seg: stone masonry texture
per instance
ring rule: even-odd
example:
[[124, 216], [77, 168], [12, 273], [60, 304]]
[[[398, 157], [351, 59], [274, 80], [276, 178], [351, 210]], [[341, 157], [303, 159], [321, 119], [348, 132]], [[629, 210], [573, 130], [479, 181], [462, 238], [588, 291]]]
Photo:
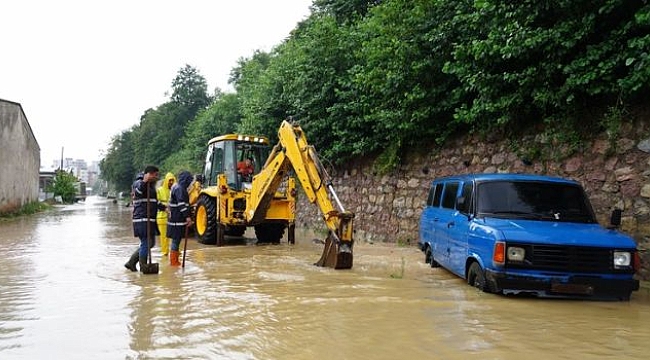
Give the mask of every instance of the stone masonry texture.
[[[650, 280], [650, 169], [650, 125], [649, 121], [624, 126], [617, 138], [611, 142], [605, 135], [597, 136], [583, 145], [581, 151], [558, 159], [554, 156], [529, 161], [518, 154], [522, 150], [512, 150], [511, 139], [489, 141], [476, 136], [468, 136], [451, 141], [443, 147], [434, 147], [409, 154], [404, 157], [398, 169], [389, 174], [378, 174], [373, 170], [372, 159], [359, 159], [332, 171], [333, 186], [345, 209], [354, 213], [355, 241], [376, 242], [389, 242], [416, 245], [419, 234], [419, 217], [425, 203], [430, 183], [435, 178], [454, 174], [473, 173], [526, 173], [558, 176], [576, 180], [584, 186], [601, 225], [608, 226], [611, 211], [616, 208], [623, 209], [622, 231], [634, 237], [640, 250], [642, 266], [641, 279]], [[325, 229], [317, 206], [310, 204], [304, 195], [298, 197], [297, 225], [315, 229]], [[531, 136], [518, 142], [539, 149], [546, 154], [561, 153], [565, 145], [547, 142], [542, 136]]]

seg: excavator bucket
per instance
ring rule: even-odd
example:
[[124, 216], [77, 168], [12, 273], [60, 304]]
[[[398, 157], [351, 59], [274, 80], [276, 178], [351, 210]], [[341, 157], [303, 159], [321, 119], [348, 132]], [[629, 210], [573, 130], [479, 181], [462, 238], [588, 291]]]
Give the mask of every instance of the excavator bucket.
[[315, 264], [317, 266], [334, 268], [335, 269], [351, 269], [353, 264], [353, 254], [351, 244], [343, 243], [334, 238], [331, 233], [330, 233], [326, 239], [322, 256]]

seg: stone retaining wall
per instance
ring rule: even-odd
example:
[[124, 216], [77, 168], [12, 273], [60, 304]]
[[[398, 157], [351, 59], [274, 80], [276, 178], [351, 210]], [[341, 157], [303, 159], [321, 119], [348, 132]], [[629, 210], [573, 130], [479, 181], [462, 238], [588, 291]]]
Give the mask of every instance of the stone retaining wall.
[[[418, 220], [425, 202], [430, 182], [433, 178], [460, 173], [486, 173], [503, 172], [543, 174], [570, 178], [578, 181], [585, 187], [600, 223], [607, 226], [612, 209], [617, 208], [623, 209], [623, 222], [621, 230], [635, 237], [641, 252], [643, 270], [640, 275], [645, 279], [650, 279], [650, 238], [650, 136], [648, 121], [622, 130], [622, 135], [614, 142], [610, 142], [603, 134], [586, 145], [582, 153], [558, 160], [548, 159], [528, 161], [517, 154], [523, 150], [512, 150], [512, 139], [489, 142], [474, 136], [456, 140], [442, 149], [434, 148], [419, 154], [415, 153], [407, 155], [398, 170], [388, 175], [378, 175], [373, 171], [371, 159], [361, 160], [349, 164], [335, 174], [334, 187], [346, 210], [355, 212], [355, 241], [408, 243], [414, 245], [418, 238]], [[309, 204], [305, 196], [299, 196], [297, 225], [315, 229], [325, 229], [316, 205]], [[565, 146], [547, 143], [540, 135], [518, 141], [539, 149], [546, 155], [561, 154]]]

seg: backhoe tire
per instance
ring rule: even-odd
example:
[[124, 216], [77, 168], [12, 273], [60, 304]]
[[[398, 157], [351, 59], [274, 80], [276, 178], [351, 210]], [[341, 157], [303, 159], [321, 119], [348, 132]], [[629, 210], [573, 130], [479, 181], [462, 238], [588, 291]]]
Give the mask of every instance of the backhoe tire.
[[255, 226], [255, 232], [258, 244], [268, 243], [273, 244], [279, 244], [284, 234], [286, 224], [280, 223], [263, 223]]
[[217, 217], [216, 200], [208, 195], [202, 194], [197, 201], [196, 216], [196, 230], [198, 237], [198, 241], [202, 244], [213, 245], [217, 244]]

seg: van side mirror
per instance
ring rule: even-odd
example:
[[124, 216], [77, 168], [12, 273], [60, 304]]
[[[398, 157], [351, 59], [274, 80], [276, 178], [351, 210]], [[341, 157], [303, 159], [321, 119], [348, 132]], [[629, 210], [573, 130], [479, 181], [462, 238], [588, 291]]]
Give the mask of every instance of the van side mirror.
[[609, 228], [611, 229], [615, 229], [619, 227], [621, 225], [622, 211], [621, 209], [614, 209], [611, 214], [610, 220], [610, 224]]

